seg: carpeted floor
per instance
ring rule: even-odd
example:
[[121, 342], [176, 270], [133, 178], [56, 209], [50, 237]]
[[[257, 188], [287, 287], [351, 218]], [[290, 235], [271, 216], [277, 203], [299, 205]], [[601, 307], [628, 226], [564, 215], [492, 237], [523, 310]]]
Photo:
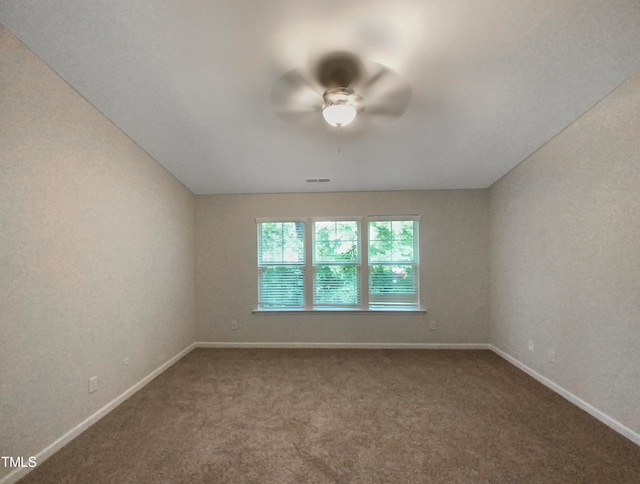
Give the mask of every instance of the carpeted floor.
[[266, 349], [196, 349], [28, 475], [21, 483], [397, 483], [640, 483], [640, 448], [489, 351]]

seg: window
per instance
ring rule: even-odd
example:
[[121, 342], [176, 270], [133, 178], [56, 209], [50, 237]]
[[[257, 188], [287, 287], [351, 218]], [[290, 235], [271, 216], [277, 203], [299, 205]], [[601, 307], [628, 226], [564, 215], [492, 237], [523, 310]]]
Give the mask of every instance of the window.
[[419, 303], [418, 272], [417, 220], [378, 220], [369, 222], [368, 264], [369, 268], [369, 303], [370, 307], [390, 308], [417, 307]]
[[324, 310], [348, 309], [375, 310], [388, 309], [411, 310], [419, 309], [419, 285], [418, 216], [392, 217], [368, 217], [364, 224], [361, 218], [328, 218], [308, 220], [258, 219], [258, 310]]
[[314, 275], [313, 288], [313, 306], [317, 308], [326, 307], [359, 308], [360, 300], [360, 261], [359, 238], [359, 222], [351, 220], [345, 221], [313, 221], [313, 271]]
[[305, 294], [304, 290], [305, 258], [305, 223], [300, 221], [294, 222], [267, 222], [258, 224], [258, 247], [259, 289], [258, 293], [259, 307], [263, 309], [304, 309]]

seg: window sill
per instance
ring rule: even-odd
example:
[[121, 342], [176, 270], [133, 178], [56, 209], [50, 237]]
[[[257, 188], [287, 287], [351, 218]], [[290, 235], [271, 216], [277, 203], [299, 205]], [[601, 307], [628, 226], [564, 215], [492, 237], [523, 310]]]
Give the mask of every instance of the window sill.
[[382, 313], [387, 314], [391, 313], [400, 314], [426, 314], [427, 310], [422, 308], [402, 309], [389, 309], [385, 308], [381, 309], [364, 309], [356, 308], [352, 309], [344, 308], [325, 308], [321, 309], [256, 309], [252, 310], [252, 314], [276, 314], [293, 313], [298, 314], [302, 313], [311, 314], [342, 313], [361, 314]]

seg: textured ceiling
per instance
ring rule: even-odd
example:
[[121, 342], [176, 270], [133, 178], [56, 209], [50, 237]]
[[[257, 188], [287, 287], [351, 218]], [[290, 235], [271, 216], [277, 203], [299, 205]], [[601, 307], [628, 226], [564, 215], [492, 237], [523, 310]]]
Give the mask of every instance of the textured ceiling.
[[[195, 193], [246, 193], [324, 191], [483, 188], [493, 183], [640, 69], [640, 2], [636, 0], [480, 0], [293, 1], [289, 0], [114, 0], [110, 1], [62, 0], [16, 1], [0, 0], [0, 22], [113, 122]], [[353, 124], [338, 131], [322, 122], [319, 114], [309, 122], [293, 124], [278, 116], [269, 98], [279, 78], [290, 69], [307, 67], [312, 59], [337, 49], [389, 67], [410, 84], [413, 93], [407, 113], [396, 119], [358, 117]], [[330, 183], [306, 183], [309, 178], [329, 178]]]

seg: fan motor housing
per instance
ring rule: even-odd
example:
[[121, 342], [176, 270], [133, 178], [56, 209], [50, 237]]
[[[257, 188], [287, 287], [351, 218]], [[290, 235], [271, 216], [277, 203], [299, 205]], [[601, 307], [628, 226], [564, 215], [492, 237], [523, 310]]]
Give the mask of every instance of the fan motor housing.
[[345, 87], [334, 87], [326, 90], [323, 95], [324, 103], [324, 107], [335, 105], [350, 105], [357, 109], [358, 109], [358, 105], [361, 100], [360, 96], [356, 95], [352, 89]]

